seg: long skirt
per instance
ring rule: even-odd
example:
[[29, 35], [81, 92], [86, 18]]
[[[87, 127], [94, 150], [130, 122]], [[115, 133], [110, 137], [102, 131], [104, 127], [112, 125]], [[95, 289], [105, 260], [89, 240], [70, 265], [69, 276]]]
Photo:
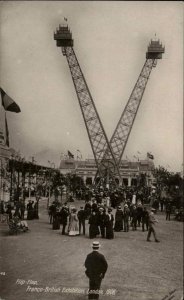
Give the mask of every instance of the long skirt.
[[107, 225], [106, 228], [106, 238], [109, 239], [113, 239], [114, 238], [114, 234], [112, 225], [110, 224], [111, 225]]
[[61, 229], [60, 228], [60, 222], [59, 217], [54, 217], [53, 220], [53, 224], [52, 229], [55, 230]]
[[97, 234], [98, 236], [99, 232], [100, 234], [98, 226], [95, 224], [90, 224], [89, 229], [89, 238], [91, 238], [91, 239], [96, 237]]
[[119, 220], [121, 221], [115, 221], [114, 231], [120, 232], [119, 231], [123, 230], [123, 220]]
[[70, 223], [69, 222], [68, 233], [69, 236], [74, 236], [79, 235], [79, 229], [78, 222], [74, 221]]
[[34, 217], [34, 210], [33, 209], [29, 209], [27, 212], [27, 220], [32, 220]]

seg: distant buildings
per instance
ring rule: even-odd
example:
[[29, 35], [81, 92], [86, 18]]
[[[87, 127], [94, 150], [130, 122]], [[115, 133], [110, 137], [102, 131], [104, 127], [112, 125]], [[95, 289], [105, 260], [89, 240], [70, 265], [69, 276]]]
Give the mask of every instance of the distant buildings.
[[[148, 186], [151, 186], [154, 179], [153, 174], [154, 164], [152, 160], [141, 160], [137, 162], [133, 162], [125, 160], [122, 160], [122, 162], [120, 168], [120, 172], [123, 179], [124, 184], [127, 186], [136, 186], [140, 177], [140, 174], [145, 174], [146, 176], [146, 181]], [[74, 158], [68, 158], [70, 159], [65, 159], [61, 160], [59, 169], [62, 174], [68, 174], [66, 173], [76, 174], [76, 176], [83, 178], [85, 184], [89, 185], [93, 183], [97, 169], [96, 164], [94, 159], [78, 160], [72, 159]]]

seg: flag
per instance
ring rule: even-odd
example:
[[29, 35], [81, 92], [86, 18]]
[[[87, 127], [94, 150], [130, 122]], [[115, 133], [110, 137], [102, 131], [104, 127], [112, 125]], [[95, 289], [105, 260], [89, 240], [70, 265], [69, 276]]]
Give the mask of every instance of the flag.
[[151, 153], [147, 152], [147, 158], [152, 159], [153, 161], [154, 157]]
[[[19, 113], [21, 111], [19, 106], [17, 105], [15, 101], [8, 96], [2, 88], [0, 88], [0, 97], [1, 95], [2, 106], [3, 106], [5, 111], [7, 111]], [[6, 116], [6, 112], [5, 115], [5, 130], [6, 134], [5, 138], [6, 140], [5, 144], [9, 147], [9, 133], [7, 120]]]
[[15, 101], [8, 96], [2, 88], [0, 88], [0, 92], [2, 100], [2, 105], [6, 111], [14, 112], [19, 113], [21, 111], [19, 106], [17, 105]]
[[68, 157], [70, 158], [74, 158], [74, 156], [69, 150], [68, 152]]
[[64, 17], [64, 19], [67, 23], [67, 18]]

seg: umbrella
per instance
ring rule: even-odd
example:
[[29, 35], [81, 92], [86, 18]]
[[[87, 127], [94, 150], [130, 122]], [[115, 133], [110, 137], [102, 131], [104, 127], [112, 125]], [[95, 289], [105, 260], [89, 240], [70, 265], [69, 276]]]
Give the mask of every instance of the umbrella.
[[7, 111], [14, 112], [18, 113], [21, 112], [20, 108], [13, 99], [12, 99], [6, 94], [2, 88], [0, 88], [0, 92], [2, 100], [2, 104], [5, 110]]

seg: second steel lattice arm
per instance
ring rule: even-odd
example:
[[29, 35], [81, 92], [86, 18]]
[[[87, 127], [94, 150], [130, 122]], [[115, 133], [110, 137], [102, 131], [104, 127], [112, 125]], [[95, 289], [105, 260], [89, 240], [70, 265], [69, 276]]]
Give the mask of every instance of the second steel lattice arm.
[[[156, 66], [157, 60], [162, 58], [162, 54], [166, 50], [162, 46], [159, 41], [151, 41], [150, 45], [148, 46], [148, 50], [146, 54], [146, 60], [136, 83], [128, 101], [118, 123], [110, 141], [110, 144], [116, 159], [117, 164], [120, 165], [121, 159], [131, 131], [137, 113], [147, 84], [149, 78], [152, 70], [152, 68]], [[107, 148], [104, 154], [104, 159], [108, 154], [108, 150]]]

